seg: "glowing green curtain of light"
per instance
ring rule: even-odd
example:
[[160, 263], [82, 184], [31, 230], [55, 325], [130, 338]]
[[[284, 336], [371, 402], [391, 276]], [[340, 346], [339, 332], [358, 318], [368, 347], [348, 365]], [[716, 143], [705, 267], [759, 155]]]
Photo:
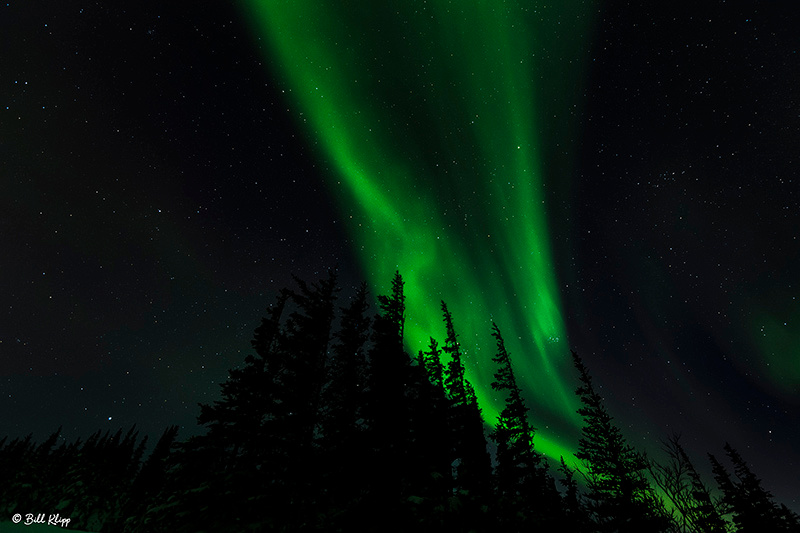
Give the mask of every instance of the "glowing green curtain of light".
[[540, 136], [536, 83], [556, 83], [537, 68], [539, 56], [554, 53], [550, 43], [537, 42], [537, 35], [557, 35], [561, 7], [497, 0], [384, 2], [328, 0], [245, 0], [244, 6], [258, 37], [266, 42], [266, 57], [284, 79], [293, 113], [304, 125], [321, 161], [329, 166], [330, 183], [375, 292], [385, 293], [396, 268], [406, 280], [407, 311], [406, 338], [411, 353], [425, 347], [430, 336], [444, 340], [439, 300], [447, 301], [465, 350], [468, 376], [474, 385], [487, 422], [493, 424], [505, 400], [492, 391], [494, 344], [489, 334], [492, 318], [500, 325], [537, 429], [536, 448], [550, 457], [569, 456], [580, 427], [574, 381], [550, 248], [542, 178], [544, 141]]

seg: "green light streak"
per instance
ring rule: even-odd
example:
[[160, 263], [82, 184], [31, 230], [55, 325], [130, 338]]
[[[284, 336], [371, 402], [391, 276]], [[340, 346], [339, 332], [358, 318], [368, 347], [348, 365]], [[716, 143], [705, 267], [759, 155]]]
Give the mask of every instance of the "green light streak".
[[[556, 459], [575, 446], [581, 422], [576, 412], [575, 386], [550, 248], [548, 223], [544, 205], [542, 152], [546, 147], [537, 94], [559, 94], [559, 90], [537, 88], [533, 82], [556, 83], [563, 79], [542, 67], [556, 42], [537, 42], [537, 36], [556, 37], [553, 27], [571, 14], [574, 0], [557, 7], [526, 3], [478, 0], [463, 3], [410, 1], [388, 7], [374, 2], [244, 0], [256, 33], [268, 41], [268, 61], [277, 62], [290, 90], [289, 100], [319, 151], [319, 157], [330, 165], [330, 186], [360, 250], [361, 261], [376, 292], [385, 292], [396, 268], [406, 280], [407, 310], [406, 336], [411, 353], [425, 347], [430, 336], [445, 339], [438, 301], [449, 303], [466, 357], [467, 371], [488, 422], [493, 424], [503, 404], [490, 388], [494, 369], [490, 325], [493, 318], [507, 334], [506, 342], [537, 427], [536, 449]], [[572, 34], [558, 36], [562, 40], [575, 40]]]

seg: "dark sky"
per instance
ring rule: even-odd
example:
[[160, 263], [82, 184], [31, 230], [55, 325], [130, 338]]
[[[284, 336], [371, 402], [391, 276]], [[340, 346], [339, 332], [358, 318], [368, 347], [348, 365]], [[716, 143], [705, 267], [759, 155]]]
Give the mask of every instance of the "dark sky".
[[233, 7], [219, 4], [200, 13], [187, 3], [165, 10], [159, 2], [101, 4], [23, 2], [3, 6], [0, 20], [2, 39], [2, 167], [0, 225], [6, 249], [0, 261], [3, 310], [0, 355], [6, 433], [48, 432], [62, 423], [68, 435], [137, 423], [146, 431], [159, 431], [169, 423], [193, 426], [197, 402], [214, 395], [228, 368], [241, 361], [255, 326], [278, 289], [291, 283], [291, 273], [310, 279], [339, 262], [344, 272], [352, 272], [346, 238], [340, 232], [314, 165], [294, 131], [286, 107]]
[[[310, 280], [338, 264], [345, 289], [362, 279], [351, 242], [324, 185], [325, 165], [316, 162], [309, 140], [295, 125], [283, 82], [232, 3], [145, 2], [69, 2], [9, 2], [0, 7], [0, 269], [0, 433], [42, 437], [62, 424], [67, 439], [134, 424], [154, 435], [173, 422], [193, 432], [198, 403], [214, 400], [227, 369], [243, 360], [253, 329], [276, 293], [296, 275]], [[800, 145], [800, 66], [797, 13], [762, 8], [745, 10], [724, 2], [697, 3], [691, 8], [660, 6], [600, 6], [585, 78], [569, 187], [550, 187], [552, 239], [571, 345], [581, 352], [604, 390], [613, 414], [648, 446], [677, 431], [699, 463], [708, 450], [720, 456], [726, 439], [740, 451], [779, 499], [797, 509], [800, 499], [796, 472], [800, 471], [800, 334], [798, 229], [800, 225], [797, 150]]]

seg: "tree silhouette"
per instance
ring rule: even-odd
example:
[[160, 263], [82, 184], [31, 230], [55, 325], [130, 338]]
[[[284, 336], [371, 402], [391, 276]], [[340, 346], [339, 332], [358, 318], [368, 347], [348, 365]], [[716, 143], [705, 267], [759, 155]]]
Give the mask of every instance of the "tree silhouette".
[[151, 523], [150, 516], [147, 511], [152, 507], [159, 504], [159, 494], [167, 481], [167, 470], [168, 460], [176, 440], [178, 432], [178, 426], [169, 426], [163, 433], [151, 453], [131, 483], [129, 495], [121, 514], [119, 523], [112, 525], [111, 529], [115, 531], [124, 531], [128, 533], [145, 533], [153, 530], [155, 524]]
[[580, 386], [575, 390], [583, 405], [577, 412], [585, 419], [576, 457], [582, 461], [585, 469], [583, 473], [587, 483], [589, 508], [599, 531], [638, 532], [654, 532], [668, 531], [671, 524], [663, 505], [657, 497], [645, 476], [647, 464], [643, 456], [628, 444], [606, 409], [600, 395], [595, 391], [591, 377], [580, 356], [572, 351], [573, 361], [579, 373]]
[[369, 307], [367, 285], [362, 284], [352, 299], [350, 305], [341, 309], [341, 318], [340, 329], [334, 334], [335, 342], [332, 347], [332, 357], [329, 362], [328, 380], [324, 395], [326, 407], [325, 420], [323, 431], [326, 447], [339, 446], [348, 447], [363, 424], [362, 412], [363, 394], [365, 386], [367, 368], [366, 345], [369, 340], [371, 320], [367, 315]]
[[466, 376], [461, 349], [450, 312], [444, 302], [440, 302], [447, 335], [442, 350], [450, 359], [447, 364], [444, 382], [450, 405], [449, 423], [453, 445], [453, 469], [456, 488], [465, 494], [484, 495], [491, 487], [491, 464], [487, 449], [483, 423], [474, 390]]
[[362, 284], [352, 299], [349, 306], [341, 308], [340, 328], [334, 335], [335, 340], [328, 363], [328, 372], [323, 394], [325, 409], [322, 428], [324, 446], [328, 453], [341, 451], [353, 445], [356, 435], [364, 429], [362, 408], [367, 369], [366, 346], [369, 339], [371, 320], [367, 315], [369, 307], [367, 285]]
[[505, 406], [501, 412], [494, 430], [491, 435], [497, 445], [495, 475], [496, 486], [503, 510], [505, 517], [518, 517], [542, 525], [552, 521], [559, 516], [560, 499], [552, 478], [547, 471], [547, 463], [534, 449], [534, 429], [528, 420], [528, 410], [515, 377], [510, 356], [505, 347], [502, 335], [497, 325], [492, 323], [492, 335], [496, 341], [497, 351], [492, 360], [498, 365], [491, 387], [496, 391], [506, 394]]
[[444, 393], [444, 367], [441, 361], [441, 351], [436, 340], [431, 336], [429, 346], [428, 352], [421, 352], [420, 364], [424, 367], [430, 381], [433, 385], [440, 388]]
[[410, 408], [407, 388], [410, 378], [410, 359], [404, 349], [403, 340], [405, 316], [404, 282], [399, 272], [395, 272], [389, 294], [377, 296], [379, 312], [373, 318], [372, 345], [368, 354], [369, 370], [365, 395], [364, 414], [366, 429], [364, 436], [366, 449], [364, 469], [366, 473], [364, 497], [359, 512], [359, 522], [352, 524], [360, 529], [379, 520], [380, 515], [384, 514], [399, 519], [403, 514], [404, 497], [408, 496], [408, 455], [410, 443]]
[[[575, 471], [560, 459], [562, 494], [557, 491], [546, 460], [536, 452], [528, 408], [499, 328], [493, 323], [492, 332], [496, 345], [493, 389], [505, 403], [491, 436], [496, 450], [494, 466], [490, 461], [481, 413], [465, 367], [466, 361], [449, 308], [441, 302], [446, 338], [441, 346], [434, 338], [412, 359], [406, 351], [404, 281], [396, 271], [389, 294], [377, 296], [378, 312], [371, 321], [366, 286], [362, 285], [336, 315], [336, 274], [312, 284], [296, 279], [296, 288], [282, 290], [253, 334], [253, 350], [220, 387], [221, 398], [210, 405], [201, 405], [197, 423], [206, 431], [179, 443], [176, 427], [168, 427], [144, 462], [145, 440], [134, 430], [101, 433], [68, 444], [57, 430], [38, 445], [31, 438], [0, 439], [0, 511], [8, 515], [42, 506], [72, 518], [70, 525], [88, 530], [139, 533], [218, 531], [465, 531], [557, 531], [587, 533], [769, 531], [788, 533], [800, 531], [798, 515], [775, 501], [737, 450], [725, 444], [732, 474], [713, 455], [709, 456], [721, 498], [716, 502], [676, 437], [666, 442], [667, 463], [650, 462], [627, 443], [603, 403], [581, 358], [573, 352], [584, 424], [576, 456], [583, 464]], [[673, 522], [646, 477], [647, 469], [676, 512]]]
[[320, 486], [318, 507], [325, 516], [320, 519], [334, 530], [338, 528], [345, 530], [354, 528], [341, 518], [357, 514], [368, 479], [369, 465], [364, 459], [370, 451], [364, 437], [367, 429], [365, 404], [368, 363], [367, 358], [368, 343], [371, 331], [371, 318], [367, 315], [369, 307], [367, 285], [362, 284], [350, 301], [349, 305], [341, 308], [340, 328], [333, 336], [334, 340], [331, 348], [326, 381], [323, 390], [323, 405], [319, 459], [314, 478]]
[[[256, 330], [252, 344], [257, 354], [246, 356], [244, 367], [231, 369], [228, 380], [221, 386], [222, 398], [211, 405], [202, 405], [198, 423], [208, 427], [208, 433], [191, 439], [181, 449], [174, 474], [177, 484], [170, 504], [176, 507], [201, 509], [192, 518], [210, 528], [249, 527], [263, 522], [265, 515], [269, 517], [270, 525], [289, 524], [299, 527], [311, 517], [305, 510], [315, 505], [319, 487], [314, 481], [319, 457], [317, 442], [321, 435], [322, 413], [322, 388], [326, 378], [326, 362], [337, 289], [335, 272], [329, 271], [328, 277], [312, 284], [296, 279], [298, 290], [283, 290], [268, 316]], [[200, 462], [208, 472], [201, 481], [194, 472]], [[284, 310], [291, 303], [291, 311], [285, 322], [280, 323]]]
[[800, 531], [800, 522], [797, 515], [784, 506], [779, 506], [774, 502], [772, 494], [763, 488], [761, 481], [751, 470], [736, 449], [726, 443], [723, 448], [733, 465], [735, 480], [713, 454], [709, 454], [713, 474], [722, 493], [721, 502], [725, 511], [732, 514], [732, 520], [736, 527], [737, 533], [746, 533], [759, 531], [796, 532]]
[[450, 410], [450, 404], [447, 398], [443, 380], [443, 366], [441, 362], [441, 352], [435, 339], [430, 338], [428, 351], [419, 353], [417, 368], [421, 377], [418, 387], [418, 402], [415, 411], [419, 424], [420, 449], [418, 453], [428, 461], [427, 473], [434, 478], [427, 481], [437, 486], [436, 496], [441, 496], [438, 491], [440, 485], [447, 493], [452, 493], [453, 483], [451, 472], [451, 464], [453, 460], [453, 435], [448, 429]]

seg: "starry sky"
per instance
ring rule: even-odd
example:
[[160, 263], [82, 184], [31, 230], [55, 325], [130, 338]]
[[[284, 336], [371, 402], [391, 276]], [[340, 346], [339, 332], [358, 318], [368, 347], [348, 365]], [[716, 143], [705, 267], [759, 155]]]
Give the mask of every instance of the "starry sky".
[[220, 380], [247, 354], [253, 329], [279, 289], [292, 283], [291, 274], [312, 280], [338, 264], [343, 295], [365, 278], [374, 293], [387, 292], [391, 273], [398, 267], [409, 285], [409, 351], [430, 334], [442, 338], [437, 302], [444, 297], [452, 310], [487, 417], [496, 410], [488, 390], [491, 318], [502, 328], [525, 386], [545, 454], [568, 450], [578, 435], [568, 348], [580, 351], [617, 420], [635, 445], [656, 453], [659, 440], [677, 431], [700, 467], [708, 450], [720, 456], [725, 440], [736, 446], [779, 499], [800, 508], [796, 471], [800, 470], [800, 316], [798, 279], [800, 100], [799, 13], [711, 2], [684, 7], [571, 1], [556, 7], [534, 2], [524, 9], [513, 2], [475, 2], [474, 12], [447, 2], [410, 2], [402, 9], [336, 9], [336, 3], [294, 2], [289, 10], [270, 2], [115, 2], [111, 5], [68, 0], [8, 2], [0, 10], [0, 236], [0, 409], [4, 434], [43, 437], [62, 424], [67, 439], [135, 424], [154, 436], [170, 423], [194, 433], [197, 403], [217, 399]]

